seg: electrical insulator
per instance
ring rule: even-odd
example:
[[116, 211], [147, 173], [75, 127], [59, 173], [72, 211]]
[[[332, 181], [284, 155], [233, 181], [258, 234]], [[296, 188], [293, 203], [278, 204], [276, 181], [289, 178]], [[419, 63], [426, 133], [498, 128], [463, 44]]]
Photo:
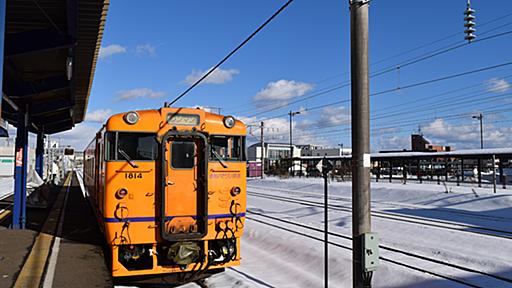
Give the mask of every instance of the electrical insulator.
[[464, 26], [466, 28], [464, 32], [466, 34], [465, 38], [469, 43], [477, 37], [474, 34], [476, 30], [475, 30], [474, 26], [476, 25], [474, 21], [475, 20], [475, 16], [473, 15], [476, 11], [470, 7], [470, 0], [468, 0], [467, 3], [467, 7], [465, 11], [464, 12], [465, 17], [464, 18], [465, 23]]

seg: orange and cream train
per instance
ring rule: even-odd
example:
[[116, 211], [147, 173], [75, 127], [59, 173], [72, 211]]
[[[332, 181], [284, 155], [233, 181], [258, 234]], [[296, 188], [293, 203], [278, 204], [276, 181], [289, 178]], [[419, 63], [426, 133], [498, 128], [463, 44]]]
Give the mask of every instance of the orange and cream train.
[[246, 127], [242, 122], [231, 117], [210, 113], [201, 109], [164, 107], [160, 109], [135, 111], [114, 115], [110, 118], [85, 150], [84, 179], [90, 201], [111, 252], [112, 277], [136, 276], [172, 273], [182, 276], [193, 277], [208, 271], [221, 271], [226, 267], [240, 264], [240, 239], [243, 233], [246, 205], [246, 168], [245, 143]]

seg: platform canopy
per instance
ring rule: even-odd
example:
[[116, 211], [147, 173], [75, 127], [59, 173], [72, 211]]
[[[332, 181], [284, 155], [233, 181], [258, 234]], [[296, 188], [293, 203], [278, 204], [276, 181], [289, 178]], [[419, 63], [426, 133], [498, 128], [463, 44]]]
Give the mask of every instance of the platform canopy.
[[109, 0], [6, 0], [3, 76], [3, 96], [1, 118], [18, 127], [18, 113], [27, 113], [29, 117], [29, 130], [35, 133], [43, 130], [46, 135], [71, 129], [75, 124], [84, 120], [103, 33], [109, 2]]

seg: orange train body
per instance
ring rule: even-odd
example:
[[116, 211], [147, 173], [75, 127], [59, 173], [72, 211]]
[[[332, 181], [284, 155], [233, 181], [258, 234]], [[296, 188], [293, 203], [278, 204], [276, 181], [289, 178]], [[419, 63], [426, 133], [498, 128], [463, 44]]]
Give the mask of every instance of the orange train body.
[[243, 232], [246, 206], [246, 179], [245, 144], [246, 126], [240, 121], [198, 109], [184, 108], [163, 108], [152, 110], [132, 111], [111, 116], [86, 149], [84, 165], [84, 179], [89, 198], [112, 253], [112, 277], [136, 276], [169, 273], [198, 274], [205, 271], [239, 265], [240, 259], [240, 238]]

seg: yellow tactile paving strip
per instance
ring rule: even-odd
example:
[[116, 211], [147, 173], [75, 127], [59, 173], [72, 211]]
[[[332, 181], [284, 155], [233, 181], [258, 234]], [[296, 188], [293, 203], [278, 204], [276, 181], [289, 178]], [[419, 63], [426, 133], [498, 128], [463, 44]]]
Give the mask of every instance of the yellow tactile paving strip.
[[[13, 287], [16, 288], [26, 288], [39, 287], [41, 282], [47, 260], [49, 256], [55, 233], [58, 222], [64, 203], [65, 193], [59, 193], [59, 194], [42, 228], [33, 245], [30, 253], [22, 268], [22, 269]], [[72, 173], [69, 173], [65, 181], [62, 189], [67, 189], [71, 182]]]
[[6, 217], [9, 217], [7, 216], [11, 215], [11, 210], [6, 210], [1, 213], [0, 214], [0, 222], [4, 221]]

